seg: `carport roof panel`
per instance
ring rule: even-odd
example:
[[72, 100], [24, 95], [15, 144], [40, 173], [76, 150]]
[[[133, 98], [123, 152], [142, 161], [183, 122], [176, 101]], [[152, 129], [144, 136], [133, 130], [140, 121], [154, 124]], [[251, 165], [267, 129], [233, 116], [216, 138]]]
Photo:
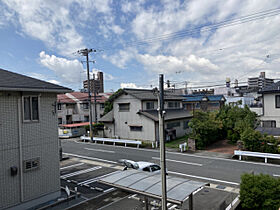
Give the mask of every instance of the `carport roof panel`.
[[[145, 195], [150, 197], [159, 198], [161, 197], [161, 175], [152, 173], [139, 171], [135, 170], [127, 170], [125, 171], [120, 171], [113, 174], [100, 179], [99, 181], [106, 184], [133, 192]], [[205, 186], [208, 183], [204, 183], [176, 177], [172, 177], [168, 176], [167, 179], [167, 199], [172, 202], [175, 202], [181, 204], [187, 199], [189, 195], [201, 187]]]

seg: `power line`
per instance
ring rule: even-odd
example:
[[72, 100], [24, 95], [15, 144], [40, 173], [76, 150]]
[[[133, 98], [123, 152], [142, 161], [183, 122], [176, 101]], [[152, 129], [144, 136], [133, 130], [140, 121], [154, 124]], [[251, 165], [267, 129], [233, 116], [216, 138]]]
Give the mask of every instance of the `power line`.
[[[238, 25], [253, 21], [275, 16], [280, 14], [280, 8], [275, 8], [268, 10], [262, 11], [244, 16], [238, 17], [239, 18], [225, 20], [215, 24], [210, 24], [197, 27], [188, 30], [180, 31], [162, 35], [149, 38], [133, 42], [130, 42], [124, 43], [126, 47], [134, 46], [138, 46], [150, 44], [154, 42], [162, 41], [166, 41], [170, 39], [176, 39], [184, 37], [190, 35], [192, 35], [198, 32], [204, 32], [209, 31], [220, 28]], [[107, 49], [111, 49], [112, 45], [111, 47]]]

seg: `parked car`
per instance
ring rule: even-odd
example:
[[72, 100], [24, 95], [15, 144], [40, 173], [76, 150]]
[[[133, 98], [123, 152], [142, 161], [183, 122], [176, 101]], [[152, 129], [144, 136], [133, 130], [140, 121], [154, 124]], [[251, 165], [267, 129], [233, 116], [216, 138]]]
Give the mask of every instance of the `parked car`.
[[125, 170], [129, 169], [129, 168], [146, 172], [159, 173], [160, 173], [161, 169], [162, 168], [158, 165], [154, 163], [150, 162], [139, 161], [137, 162], [130, 160], [121, 160], [119, 161], [125, 165], [123, 166], [125, 166], [123, 170]]

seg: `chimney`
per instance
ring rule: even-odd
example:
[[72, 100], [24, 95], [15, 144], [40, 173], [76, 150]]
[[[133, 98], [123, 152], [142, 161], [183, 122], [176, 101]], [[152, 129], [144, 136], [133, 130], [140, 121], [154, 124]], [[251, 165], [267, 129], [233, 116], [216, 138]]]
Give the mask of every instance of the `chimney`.
[[238, 81], [239, 80], [235, 79], [235, 87], [238, 87]]
[[226, 87], [230, 87], [230, 78], [227, 77], [226, 80]]

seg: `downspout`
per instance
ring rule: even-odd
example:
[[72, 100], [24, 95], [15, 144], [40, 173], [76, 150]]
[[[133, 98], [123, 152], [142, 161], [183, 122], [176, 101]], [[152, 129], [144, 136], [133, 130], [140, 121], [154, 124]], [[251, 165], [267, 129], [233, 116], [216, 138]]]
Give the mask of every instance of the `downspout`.
[[24, 201], [23, 184], [23, 166], [22, 149], [22, 121], [21, 116], [22, 118], [21, 107], [21, 98], [22, 97], [18, 98], [18, 130], [19, 148], [19, 162], [20, 182], [20, 201], [22, 202]]

